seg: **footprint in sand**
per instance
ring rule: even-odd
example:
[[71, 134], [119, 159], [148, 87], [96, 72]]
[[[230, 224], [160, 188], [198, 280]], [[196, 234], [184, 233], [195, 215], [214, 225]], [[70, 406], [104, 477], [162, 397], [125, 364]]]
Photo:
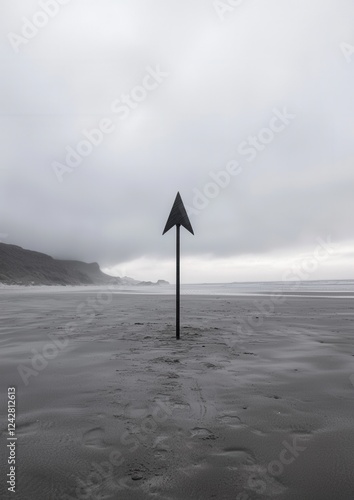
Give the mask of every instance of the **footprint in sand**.
[[170, 451], [171, 447], [166, 443], [169, 442], [171, 438], [167, 435], [161, 435], [157, 437], [154, 442], [152, 448], [159, 452], [166, 452]]
[[100, 427], [96, 427], [86, 431], [83, 435], [83, 441], [82, 441], [85, 446], [98, 448], [102, 448], [106, 447], [106, 444], [104, 438], [104, 430]]
[[196, 437], [197, 438], [205, 440], [214, 440], [218, 438], [209, 430], [209, 429], [201, 427], [196, 427], [191, 430], [191, 437], [194, 438]]
[[233, 427], [239, 427], [244, 425], [238, 415], [234, 413], [225, 413], [218, 418], [218, 420], [221, 424]]
[[230, 460], [234, 466], [235, 465], [238, 464], [251, 465], [255, 464], [255, 458], [251, 450], [245, 448], [239, 447], [227, 447], [214, 453], [213, 457], [226, 460]]

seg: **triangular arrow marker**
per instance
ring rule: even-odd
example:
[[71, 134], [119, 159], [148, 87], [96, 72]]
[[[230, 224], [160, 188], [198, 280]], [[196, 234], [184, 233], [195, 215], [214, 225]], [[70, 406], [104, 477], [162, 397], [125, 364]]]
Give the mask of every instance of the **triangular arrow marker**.
[[169, 216], [164, 230], [163, 235], [168, 231], [174, 226], [176, 226], [176, 339], [180, 339], [180, 226], [185, 227], [188, 231], [194, 235], [193, 229], [192, 227], [185, 208], [179, 192], [178, 192]]
[[175, 225], [181, 225], [187, 229], [191, 233], [194, 235], [193, 229], [188, 216], [181, 197], [179, 192], [178, 192], [169, 216], [164, 230], [163, 235], [171, 229]]

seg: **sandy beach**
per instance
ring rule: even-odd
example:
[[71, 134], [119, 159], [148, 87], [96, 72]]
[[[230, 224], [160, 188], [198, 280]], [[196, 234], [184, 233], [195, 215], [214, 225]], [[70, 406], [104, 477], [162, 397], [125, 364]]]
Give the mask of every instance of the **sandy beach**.
[[[1, 315], [1, 468], [0, 497], [25, 500], [88, 499], [158, 499], [173, 500], [277, 498], [287, 500], [352, 500], [354, 493], [354, 349], [353, 328], [354, 306], [352, 297], [312, 296], [284, 296], [273, 306], [261, 312], [261, 297], [183, 295], [181, 341], [174, 340], [174, 295], [113, 293], [100, 290], [0, 289]], [[6, 481], [8, 469], [6, 402], [8, 387], [16, 387], [16, 494], [8, 492]]]
[[330, 1], [162, 0], [5, 0], [1, 2], [0, 115], [1, 138], [0, 197], [0, 500], [354, 500], [354, 98], [354, 0]]

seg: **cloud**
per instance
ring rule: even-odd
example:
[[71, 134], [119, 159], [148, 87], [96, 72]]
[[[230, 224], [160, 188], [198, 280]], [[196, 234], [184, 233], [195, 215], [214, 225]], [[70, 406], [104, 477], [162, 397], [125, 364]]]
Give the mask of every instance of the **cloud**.
[[[206, 254], [210, 260], [188, 276], [199, 281], [217, 280], [217, 262], [262, 256], [271, 260], [277, 252], [310, 251], [318, 237], [330, 234], [344, 248], [352, 239], [353, 187], [353, 129], [354, 105], [352, 97], [354, 63], [349, 65], [340, 48], [342, 41], [354, 43], [354, 7], [350, 1], [290, 1], [285, 3], [245, 1], [221, 22], [211, 2], [196, 0], [188, 3], [141, 0], [104, 2], [72, 0], [15, 53], [8, 39], [9, 32], [22, 33], [24, 16], [31, 20], [40, 7], [37, 2], [25, 1], [5, 5], [0, 32], [4, 43], [0, 53], [1, 74], [0, 93], [1, 110], [0, 131], [4, 144], [0, 174], [1, 233], [8, 233], [7, 241], [59, 257], [98, 261], [103, 266], [116, 269], [143, 261], [154, 277], [156, 262], [170, 262], [173, 235], [162, 238], [161, 232], [178, 189], [188, 206], [192, 206], [196, 189], [202, 192], [212, 173], [223, 170], [230, 160], [239, 162], [243, 171], [197, 215], [190, 217], [197, 236], [183, 239], [183, 251], [188, 258], [203, 261]], [[59, 183], [52, 167], [53, 162], [65, 163], [66, 147], [76, 148], [83, 139], [83, 130], [94, 130], [103, 118], [111, 119], [115, 129]], [[297, 116], [251, 163], [239, 151], [239, 145], [269, 125], [274, 108], [285, 108]], [[142, 84], [148, 67], [158, 67], [169, 75], [122, 119], [112, 111], [112, 103]], [[248, 277], [255, 278], [250, 266]]]

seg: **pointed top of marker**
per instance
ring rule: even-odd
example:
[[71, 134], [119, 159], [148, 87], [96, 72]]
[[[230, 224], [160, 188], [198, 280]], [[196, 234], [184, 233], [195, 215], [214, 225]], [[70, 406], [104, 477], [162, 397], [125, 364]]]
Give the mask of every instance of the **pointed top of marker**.
[[194, 235], [193, 229], [192, 227], [185, 208], [179, 192], [178, 192], [166, 224], [163, 234], [170, 230], [173, 226], [178, 225], [185, 227], [188, 231]]

